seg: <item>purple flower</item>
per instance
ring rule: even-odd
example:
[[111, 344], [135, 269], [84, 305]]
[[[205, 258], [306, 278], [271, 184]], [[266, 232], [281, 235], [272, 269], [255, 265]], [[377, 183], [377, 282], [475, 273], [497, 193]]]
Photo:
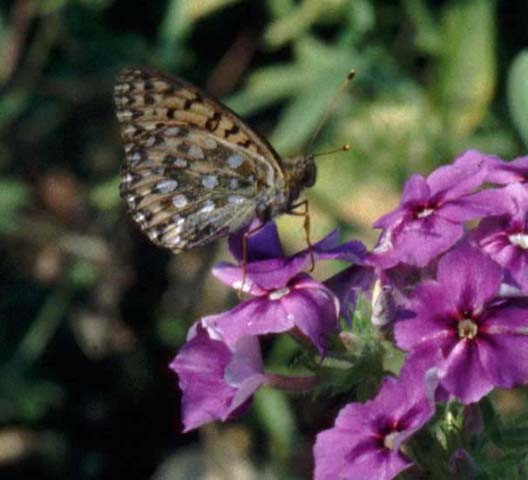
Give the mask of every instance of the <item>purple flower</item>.
[[510, 388], [528, 381], [528, 304], [525, 300], [506, 299], [497, 297], [503, 277], [502, 268], [474, 247], [464, 244], [448, 253], [439, 260], [436, 280], [425, 281], [416, 287], [410, 314], [414, 317], [396, 322], [395, 331], [397, 346], [414, 353], [431, 366], [437, 366], [438, 379], [442, 388], [465, 403], [476, 402], [495, 387]]
[[389, 480], [395, 477], [398, 473], [412, 465], [412, 461], [399, 450], [402, 444], [428, 421], [434, 413], [434, 404], [424, 395], [424, 376], [413, 371], [412, 364], [407, 364], [402, 370], [400, 378], [386, 377], [376, 398], [365, 403], [350, 403], [341, 410], [336, 420], [334, 427], [318, 434], [314, 448], [315, 466], [315, 480], [361, 480], [366, 479]]
[[[260, 231], [250, 237], [248, 241], [248, 261], [244, 280], [243, 290], [253, 296], [253, 298], [224, 313], [207, 317], [203, 321], [207, 327], [217, 330], [230, 346], [241, 336], [284, 332], [293, 330], [309, 338], [322, 354], [325, 350], [328, 336], [337, 329], [340, 307], [338, 298], [327, 286], [314, 280], [307, 274], [302, 272], [310, 265], [310, 251], [305, 250], [289, 257], [284, 256], [274, 224], [270, 223]], [[365, 250], [360, 241], [339, 245], [337, 232], [333, 232], [319, 242], [313, 245], [312, 251], [315, 259], [343, 259], [352, 261], [364, 255]], [[223, 282], [237, 289], [241, 287], [243, 276], [243, 266], [223, 263], [213, 268], [213, 274]], [[233, 254], [240, 260], [240, 252], [232, 248]], [[233, 240], [232, 244], [237, 245], [241, 242]]]
[[215, 315], [208, 316], [203, 319], [204, 325], [218, 331], [225, 339], [228, 344], [232, 345], [241, 337], [248, 335], [262, 335], [272, 333], [279, 333], [293, 330], [299, 331], [306, 337], [324, 354], [329, 335], [337, 329], [340, 308], [338, 299], [331, 291], [322, 284], [313, 280], [308, 275], [300, 273], [291, 279], [281, 287], [267, 289], [259, 285], [253, 284], [252, 289], [253, 298], [240, 304], [231, 310]]
[[504, 267], [508, 275], [507, 280], [512, 281], [525, 292], [528, 292], [528, 186], [516, 183], [503, 189], [504, 194], [504, 215], [483, 219], [472, 235], [472, 241], [495, 261]]
[[528, 156], [520, 157], [508, 162], [506, 162], [496, 157], [490, 157], [488, 161], [488, 174], [486, 178], [486, 182], [502, 185], [506, 185], [512, 183], [525, 183], [528, 178]]
[[218, 419], [224, 421], [231, 416], [241, 413], [248, 405], [254, 392], [262, 385], [269, 381], [268, 375], [264, 374], [258, 339], [254, 337], [239, 338], [233, 347], [229, 347], [221, 340], [213, 337], [199, 321], [190, 331], [188, 339], [169, 367], [179, 376], [179, 385], [183, 395], [182, 402], [182, 413], [185, 432], [198, 427], [203, 424]]
[[418, 266], [426, 266], [433, 258], [449, 249], [463, 234], [463, 222], [494, 213], [496, 209], [493, 193], [489, 191], [473, 193], [484, 181], [488, 173], [488, 162], [491, 157], [474, 150], [469, 150], [456, 159], [453, 165], [443, 166], [431, 173], [426, 179], [420, 175], [414, 175], [406, 182], [401, 202], [398, 208], [382, 217], [373, 226], [384, 229], [369, 261], [379, 267], [385, 269], [392, 267], [400, 262]]
[[[247, 244], [248, 253], [247, 257], [246, 274], [243, 287], [244, 292], [257, 295], [269, 290], [282, 288], [295, 276], [311, 266], [311, 255], [316, 260], [342, 260], [352, 263], [361, 263], [366, 253], [366, 249], [360, 241], [353, 241], [340, 244], [338, 230], [333, 231], [321, 240], [313, 245], [311, 250], [305, 249], [291, 256], [286, 256], [282, 248], [275, 223], [269, 221], [262, 229], [249, 236]], [[213, 274], [224, 283], [238, 289], [241, 285], [243, 275], [242, 240], [243, 230], [237, 234], [230, 236], [229, 243], [230, 251], [237, 261], [236, 265], [226, 262], [221, 262], [214, 267]]]

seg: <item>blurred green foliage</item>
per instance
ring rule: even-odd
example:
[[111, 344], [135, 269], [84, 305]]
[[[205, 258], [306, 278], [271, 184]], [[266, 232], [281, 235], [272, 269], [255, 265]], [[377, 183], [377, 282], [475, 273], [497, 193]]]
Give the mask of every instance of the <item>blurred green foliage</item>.
[[[18, 479], [192, 478], [181, 472], [221, 472], [233, 479], [232, 469], [245, 467], [249, 478], [310, 478], [311, 446], [316, 432], [330, 425], [339, 406], [355, 397], [353, 392], [342, 392], [333, 400], [312, 397], [292, 398], [273, 391], [259, 392], [252, 412], [243, 423], [247, 444], [228, 427], [212, 426], [202, 434], [179, 435], [179, 403], [176, 382], [166, 367], [193, 320], [224, 308], [235, 300], [208, 273], [213, 262], [225, 255], [225, 246], [174, 256], [151, 246], [127, 220], [118, 192], [118, 174], [122, 156], [111, 100], [113, 80], [118, 69], [131, 64], [150, 64], [186, 78], [219, 97], [263, 132], [283, 155], [325, 150], [349, 143], [351, 151], [320, 159], [318, 184], [307, 194], [313, 204], [315, 237], [336, 225], [373, 245], [372, 221], [395, 205], [402, 182], [412, 172], [425, 173], [471, 147], [508, 158], [525, 155], [528, 144], [528, 6], [524, 1], [497, 2], [490, 0], [401, 1], [367, 0], [169, 0], [148, 3], [128, 0], [13, 0], [0, 3], [0, 228], [3, 266], [0, 327], [0, 477]], [[314, 145], [307, 145], [336, 91], [352, 67], [358, 74], [338, 100], [330, 119]], [[272, 364], [295, 366], [296, 345], [265, 340], [265, 349]], [[281, 230], [291, 247], [303, 245], [301, 226], [291, 219], [280, 219]], [[526, 426], [526, 398], [505, 404], [504, 411], [519, 411]], [[205, 460], [229, 450], [228, 466]]]

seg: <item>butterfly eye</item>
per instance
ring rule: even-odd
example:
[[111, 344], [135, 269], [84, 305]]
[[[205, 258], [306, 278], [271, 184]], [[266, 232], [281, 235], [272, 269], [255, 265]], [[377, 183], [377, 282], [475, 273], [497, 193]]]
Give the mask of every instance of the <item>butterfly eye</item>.
[[302, 183], [304, 187], [309, 187], [313, 186], [316, 180], [316, 168], [315, 164], [312, 162], [308, 164], [307, 163], [305, 170]]

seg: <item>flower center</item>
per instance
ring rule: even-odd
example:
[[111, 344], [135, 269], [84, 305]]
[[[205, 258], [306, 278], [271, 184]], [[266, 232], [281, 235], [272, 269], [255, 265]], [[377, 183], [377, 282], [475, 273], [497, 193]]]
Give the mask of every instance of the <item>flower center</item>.
[[518, 232], [520, 233], [510, 234], [508, 237], [509, 242], [514, 245], [518, 246], [522, 249], [524, 250], [528, 249], [528, 236], [527, 234], [523, 232]]
[[287, 287], [285, 287], [271, 292], [268, 297], [271, 300], [278, 300], [280, 299], [289, 293], [290, 293], [290, 289]]
[[398, 432], [391, 432], [391, 433], [385, 436], [384, 439], [384, 447], [391, 450], [394, 448], [394, 440]]
[[478, 328], [477, 324], [473, 321], [469, 319], [464, 319], [458, 323], [458, 333], [460, 338], [466, 338], [471, 339], [475, 338], [478, 332]]
[[434, 209], [426, 207], [421, 210], [417, 212], [416, 217], [419, 218], [425, 218], [433, 214], [434, 213]]

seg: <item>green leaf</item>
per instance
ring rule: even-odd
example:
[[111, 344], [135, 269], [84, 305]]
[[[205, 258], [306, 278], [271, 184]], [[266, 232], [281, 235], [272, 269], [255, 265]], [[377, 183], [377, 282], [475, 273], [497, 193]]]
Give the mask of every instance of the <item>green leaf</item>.
[[33, 378], [26, 378], [21, 376], [19, 371], [15, 369], [7, 369], [0, 374], [0, 421], [5, 424], [22, 422], [31, 423], [39, 421], [53, 408], [60, 406], [64, 399], [64, 392], [62, 386], [54, 382]]
[[273, 48], [277, 48], [294, 39], [300, 37], [302, 33], [308, 30], [311, 25], [319, 18], [323, 6], [321, 0], [306, 0], [299, 5], [299, 7], [294, 10], [289, 14], [278, 19], [270, 25], [264, 36], [265, 41], [267, 45]]
[[0, 231], [5, 232], [16, 230], [18, 223], [18, 213], [19, 209], [26, 205], [29, 200], [29, 193], [26, 187], [19, 181], [12, 178], [8, 178], [0, 180], [0, 204], [2, 207], [2, 213], [0, 216]]
[[295, 8], [295, 4], [294, 0], [267, 0], [267, 7], [271, 15], [275, 18], [280, 18], [286, 16], [292, 12]]
[[119, 184], [120, 178], [116, 176], [93, 188], [90, 193], [90, 201], [98, 210], [110, 210], [115, 208], [120, 204], [119, 191]]
[[513, 122], [526, 146], [528, 146], [528, 50], [523, 50], [516, 58], [510, 68], [508, 79], [508, 85], [507, 89], [509, 108]]
[[454, 2], [449, 5], [443, 20], [443, 36], [444, 46], [439, 74], [440, 88], [440, 107], [443, 112], [445, 127], [449, 133], [459, 136], [469, 135], [479, 125], [486, 114], [494, 92], [496, 67], [495, 50], [495, 2], [487, 0], [469, 0], [464, 2]]
[[238, 2], [242, 0], [204, 0], [192, 2], [184, 0], [170, 0], [167, 5], [163, 19], [158, 34], [159, 49], [162, 60], [169, 65], [171, 64], [170, 60], [171, 50], [174, 56], [174, 45], [176, 45], [188, 36], [192, 30], [196, 22], [202, 18], [212, 14], [216, 11]]
[[8, 32], [6, 19], [4, 15], [2, 14], [5, 12], [0, 11], [0, 51], [5, 51], [6, 47], [5, 43], [8, 38]]
[[21, 115], [22, 111], [26, 108], [30, 100], [30, 96], [27, 90], [19, 88], [15, 88], [7, 92], [2, 96], [0, 98], [0, 111], [2, 114], [0, 117], [0, 131], [7, 125], [17, 117]]
[[295, 417], [292, 407], [286, 394], [280, 391], [267, 388], [263, 388], [258, 391], [254, 398], [254, 407], [259, 419], [269, 438], [269, 442], [273, 449], [272, 453], [284, 458], [288, 457], [297, 435]]
[[247, 115], [253, 113], [295, 93], [300, 87], [305, 79], [305, 72], [290, 65], [281, 65], [264, 68], [256, 71], [251, 75], [246, 88], [239, 93], [231, 96], [224, 100], [226, 104], [240, 115]]
[[70, 283], [78, 288], [89, 288], [94, 286], [99, 277], [99, 270], [96, 265], [88, 261], [82, 259], [78, 259], [70, 265], [69, 273], [69, 279]]
[[240, 2], [242, 0], [202, 0], [198, 2], [184, 2], [189, 12], [190, 19], [194, 21], [200, 18], [210, 15], [219, 10], [233, 4]]
[[[274, 49], [279, 48], [290, 42], [300, 39], [315, 24], [341, 24], [346, 16], [347, 10], [351, 10], [350, 2], [343, 0], [305, 0], [292, 9], [289, 7], [289, 3], [285, 6], [283, 15], [279, 17], [276, 16], [274, 21], [270, 24], [264, 35], [264, 39], [267, 45]], [[359, 8], [354, 9], [354, 13], [357, 13], [358, 26], [364, 24], [366, 19], [368, 23], [368, 8], [363, 8], [368, 4], [355, 0]]]
[[272, 67], [260, 71], [252, 76], [248, 86], [242, 94], [231, 98], [228, 102], [229, 106], [242, 115], [259, 108], [267, 107], [282, 98], [291, 98], [286, 108], [271, 140], [277, 149], [290, 153], [302, 147], [312, 134], [337, 91], [339, 85], [345, 78], [350, 66], [361, 67], [353, 50], [345, 42], [334, 49], [310, 37], [305, 37], [297, 42], [294, 49], [295, 59], [291, 64]]
[[271, 139], [272, 144], [280, 151], [291, 150], [298, 146], [300, 146], [309, 138], [316, 128], [324, 114], [336, 91], [325, 88], [326, 80], [321, 80], [318, 88], [316, 83], [304, 94], [298, 96], [290, 102], [283, 115]]
[[39, 7], [38, 13], [42, 16], [49, 15], [55, 13], [60, 10], [68, 6], [71, 2], [68, 0], [43, 0], [38, 3], [38, 9]]
[[352, 32], [347, 32], [353, 34], [354, 36], [363, 34], [372, 30], [375, 26], [376, 21], [375, 16], [374, 6], [370, 0], [355, 0], [354, 2], [350, 2], [348, 6], [348, 11], [347, 15], [350, 23]]
[[430, 6], [427, 3], [420, 0], [405, 0], [404, 5], [407, 13], [413, 22], [413, 26], [415, 29], [415, 35], [414, 42], [419, 49], [425, 52], [432, 53], [437, 53], [441, 51], [442, 45], [442, 38], [437, 25], [434, 21]]

